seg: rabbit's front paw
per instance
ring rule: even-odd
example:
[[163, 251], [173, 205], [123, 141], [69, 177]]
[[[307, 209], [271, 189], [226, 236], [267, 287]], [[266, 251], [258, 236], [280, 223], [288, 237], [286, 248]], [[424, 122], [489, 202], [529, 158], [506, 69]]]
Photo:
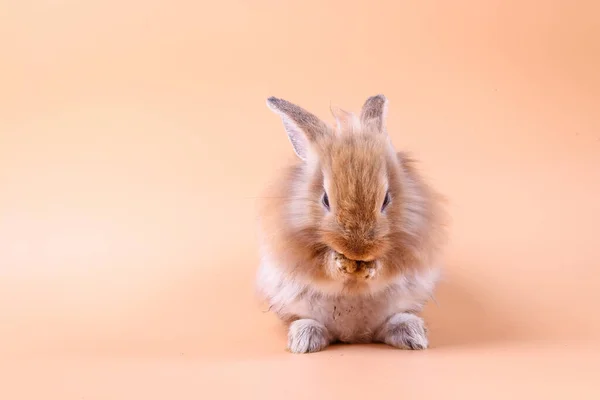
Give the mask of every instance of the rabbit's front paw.
[[288, 334], [288, 349], [293, 353], [309, 353], [319, 351], [327, 347], [330, 341], [328, 332], [326, 327], [317, 321], [310, 319], [300, 319], [291, 323]]
[[423, 319], [413, 314], [407, 313], [399, 313], [392, 316], [386, 323], [382, 329], [380, 335], [379, 340], [390, 345], [401, 349], [420, 350], [428, 348], [427, 330], [424, 323]]

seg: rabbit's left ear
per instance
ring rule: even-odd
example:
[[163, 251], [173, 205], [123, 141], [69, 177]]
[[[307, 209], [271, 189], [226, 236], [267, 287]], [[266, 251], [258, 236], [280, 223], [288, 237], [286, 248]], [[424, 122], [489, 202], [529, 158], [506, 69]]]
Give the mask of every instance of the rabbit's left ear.
[[360, 120], [363, 126], [368, 127], [382, 133], [386, 133], [386, 126], [385, 126], [387, 114], [388, 102], [385, 96], [381, 94], [367, 98], [362, 108]]

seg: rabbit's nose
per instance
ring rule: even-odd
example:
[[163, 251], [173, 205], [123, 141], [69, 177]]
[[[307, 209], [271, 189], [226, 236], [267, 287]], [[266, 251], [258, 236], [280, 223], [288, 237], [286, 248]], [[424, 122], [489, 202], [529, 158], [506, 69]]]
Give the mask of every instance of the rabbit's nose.
[[355, 234], [348, 238], [346, 245], [346, 250], [344, 253], [348, 258], [359, 261], [372, 261], [373, 257], [372, 258], [371, 252], [373, 245], [372, 239], [370, 240], [363, 235], [357, 235]]

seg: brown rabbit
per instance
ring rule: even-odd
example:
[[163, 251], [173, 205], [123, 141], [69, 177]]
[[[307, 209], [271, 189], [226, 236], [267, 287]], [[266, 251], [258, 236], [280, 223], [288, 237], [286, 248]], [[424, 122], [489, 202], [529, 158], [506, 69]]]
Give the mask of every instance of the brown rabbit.
[[293, 353], [316, 352], [337, 341], [347, 343], [382, 342], [403, 349], [424, 349], [429, 346], [424, 321], [416, 315], [431, 296], [439, 276], [439, 257], [445, 237], [441, 199], [419, 176], [408, 156], [395, 151], [385, 128], [387, 101], [383, 94], [368, 98], [359, 116], [339, 110], [333, 110], [337, 126], [331, 127], [309, 112], [284, 100], [270, 97], [266, 105], [280, 116], [299, 161], [285, 172], [266, 196], [261, 213], [261, 263], [257, 280], [259, 290], [275, 313], [289, 325], [288, 348]]

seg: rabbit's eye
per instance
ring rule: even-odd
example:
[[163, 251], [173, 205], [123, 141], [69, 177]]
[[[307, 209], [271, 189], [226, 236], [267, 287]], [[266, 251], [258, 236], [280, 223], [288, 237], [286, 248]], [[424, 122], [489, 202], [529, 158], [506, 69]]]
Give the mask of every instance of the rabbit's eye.
[[322, 202], [325, 208], [328, 210], [330, 209], [330, 205], [327, 193], [324, 193], [322, 198]]
[[387, 206], [388, 206], [391, 201], [391, 197], [389, 191], [387, 191], [381, 208], [382, 213], [384, 211]]

